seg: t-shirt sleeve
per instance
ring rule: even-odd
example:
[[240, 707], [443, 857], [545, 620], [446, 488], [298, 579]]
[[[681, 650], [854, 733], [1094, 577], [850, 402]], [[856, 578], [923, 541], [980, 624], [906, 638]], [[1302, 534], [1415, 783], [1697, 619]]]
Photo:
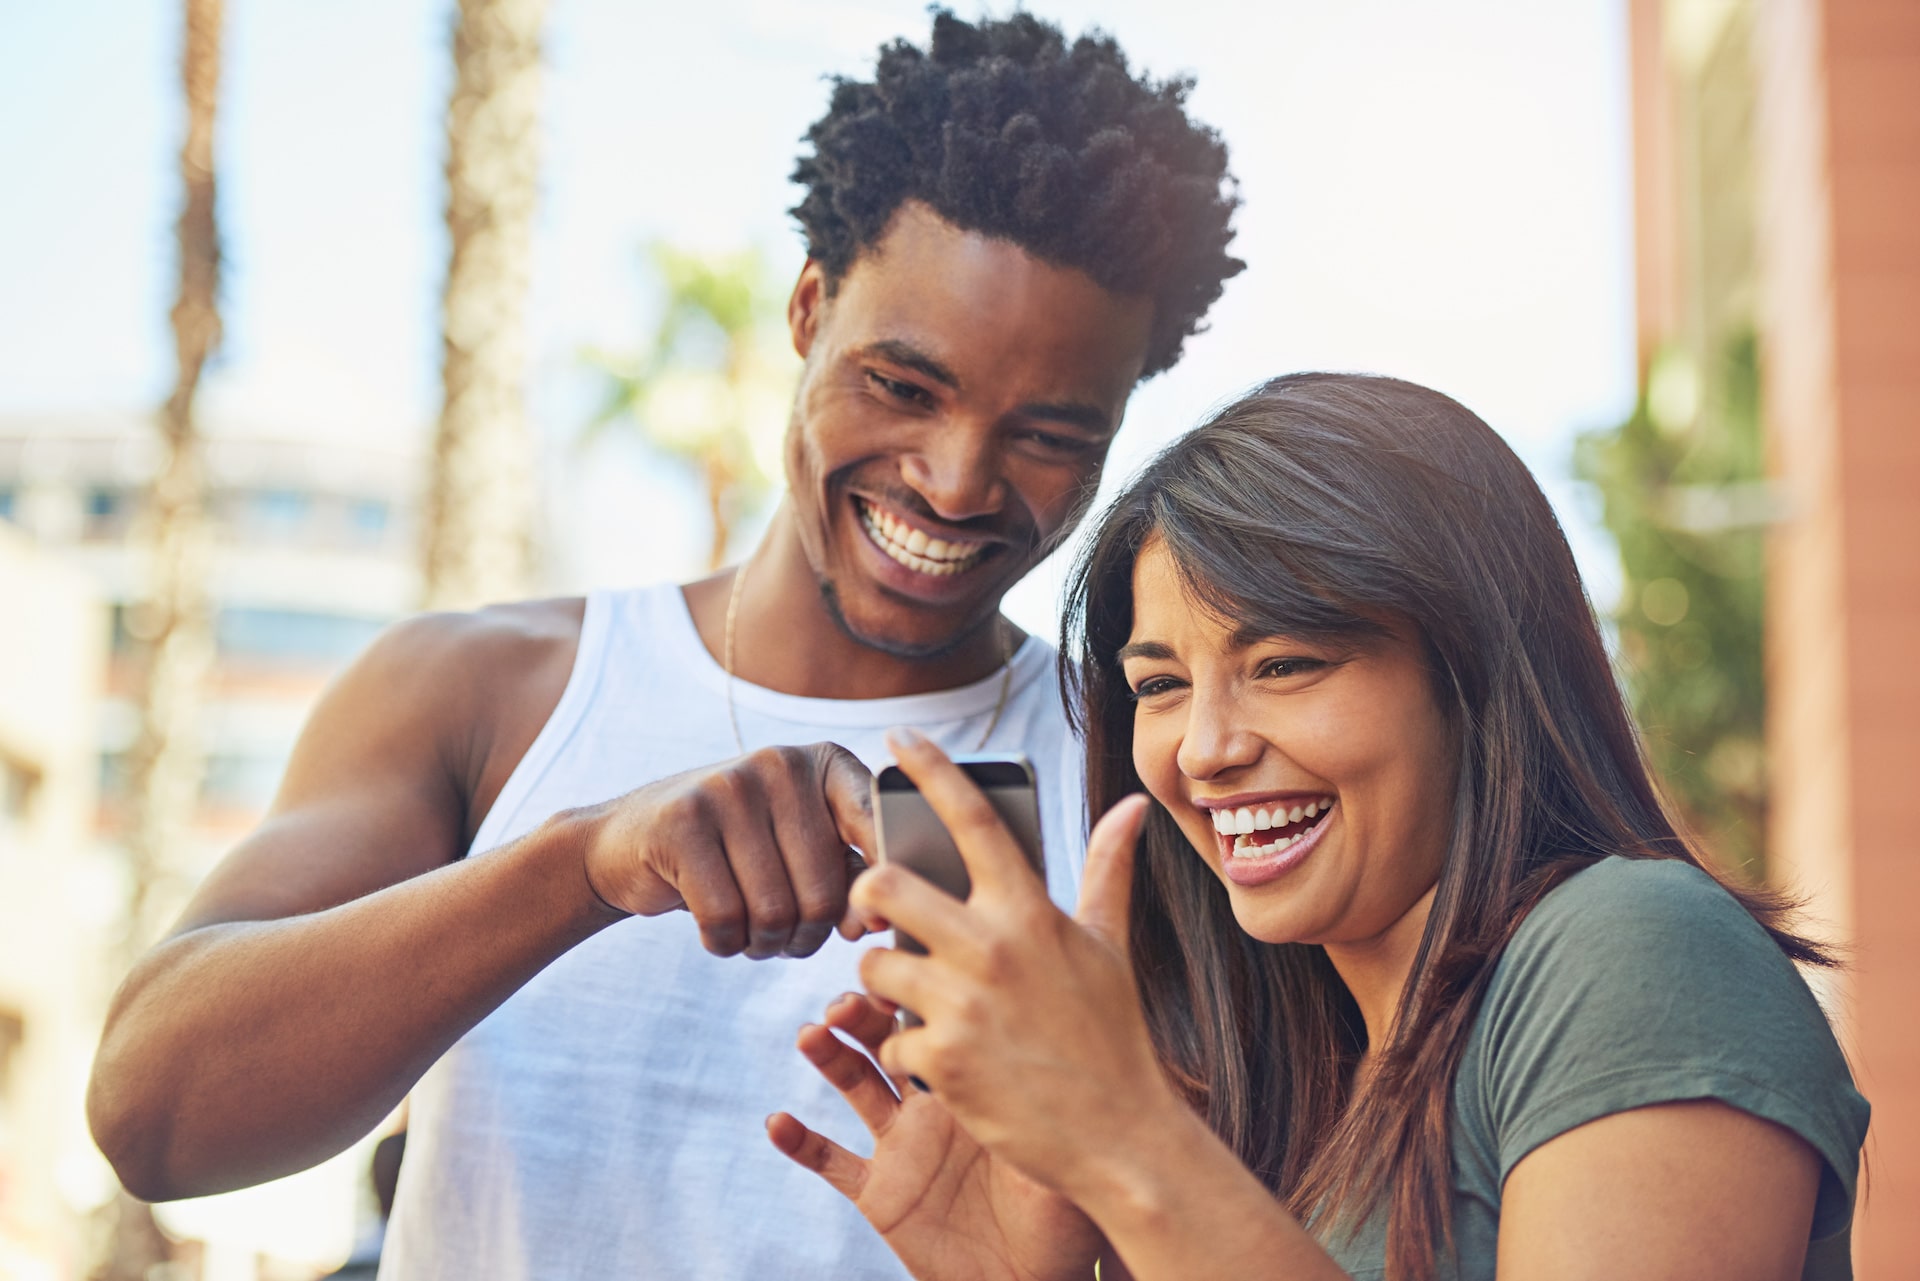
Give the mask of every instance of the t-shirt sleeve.
[[1715, 1099], [1785, 1127], [1805, 1139], [1825, 1161], [1812, 1236], [1816, 1240], [1847, 1228], [1868, 1113], [1825, 1018], [1802, 977], [1761, 926], [1712, 877], [1682, 862], [1612, 858], [1583, 871], [1549, 894], [1516, 933], [1489, 987], [1478, 1028], [1485, 1068], [1481, 1101], [1495, 1141], [1501, 1182], [1533, 1148], [1588, 1121], [1633, 1108], [1694, 1099]]

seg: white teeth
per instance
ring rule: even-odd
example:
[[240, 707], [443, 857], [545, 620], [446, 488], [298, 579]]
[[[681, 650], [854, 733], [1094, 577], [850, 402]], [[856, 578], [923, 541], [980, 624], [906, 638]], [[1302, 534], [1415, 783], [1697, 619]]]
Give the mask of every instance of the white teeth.
[[1331, 797], [1290, 808], [1276, 807], [1272, 809], [1245, 807], [1216, 809], [1211, 812], [1212, 823], [1218, 833], [1232, 837], [1231, 853], [1234, 858], [1262, 857], [1278, 853], [1307, 836], [1307, 829], [1280, 836], [1265, 844], [1257, 843], [1251, 833], [1271, 830], [1330, 812], [1336, 803]]
[[1267, 846], [1255, 846], [1247, 839], [1251, 833], [1273, 830], [1330, 812], [1334, 806], [1333, 798], [1324, 798], [1301, 806], [1265, 808], [1243, 807], [1211, 810], [1211, 822], [1217, 833], [1240, 838], [1233, 844], [1237, 854], [1270, 853], [1304, 836], [1306, 832], [1297, 832], [1281, 838]]
[[1237, 838], [1232, 851], [1233, 856], [1237, 858], [1248, 858], [1261, 857], [1280, 852], [1300, 840], [1302, 834], [1296, 834], [1292, 836], [1281, 837], [1267, 844], [1254, 844], [1246, 835]]
[[984, 552], [986, 544], [957, 542], [935, 539], [878, 509], [861, 502], [858, 506], [865, 526], [874, 543], [891, 558], [915, 571], [933, 576], [949, 576], [971, 568]]

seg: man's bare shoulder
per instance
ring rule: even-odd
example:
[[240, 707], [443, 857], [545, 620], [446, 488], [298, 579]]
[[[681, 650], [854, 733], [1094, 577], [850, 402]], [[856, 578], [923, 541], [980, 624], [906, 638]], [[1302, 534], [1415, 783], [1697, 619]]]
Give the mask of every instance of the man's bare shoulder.
[[360, 663], [381, 673], [404, 674], [433, 684], [463, 687], [474, 678], [506, 677], [563, 662], [569, 669], [581, 635], [585, 605], [584, 598], [568, 597], [497, 604], [466, 612], [445, 611], [417, 614], [393, 624], [372, 644]]
[[276, 809], [328, 798], [375, 781], [410, 777], [419, 788], [438, 780], [459, 828], [471, 829], [473, 813], [483, 813], [562, 696], [578, 646], [585, 603], [577, 598], [519, 602], [464, 612], [424, 613], [391, 625], [328, 689], [297, 746]]
[[583, 626], [585, 601], [575, 597], [498, 604], [468, 612], [435, 612], [410, 617], [389, 628], [357, 665], [361, 700], [376, 700], [428, 733], [462, 803], [469, 836], [558, 703], [571, 674]]

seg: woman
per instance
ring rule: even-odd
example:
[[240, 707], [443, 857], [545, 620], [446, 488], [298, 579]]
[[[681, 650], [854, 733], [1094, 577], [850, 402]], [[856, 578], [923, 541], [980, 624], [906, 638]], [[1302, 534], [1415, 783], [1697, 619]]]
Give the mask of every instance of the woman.
[[[1795, 963], [1827, 964], [1819, 948], [1788, 930], [1778, 900], [1716, 883], [1662, 810], [1562, 533], [1524, 466], [1485, 424], [1447, 397], [1394, 379], [1312, 374], [1271, 381], [1171, 447], [1119, 496], [1084, 555], [1071, 590], [1065, 651], [1087, 745], [1092, 832], [1078, 922], [1055, 912], [980, 798], [937, 750], [905, 734], [896, 747], [969, 858], [976, 891], [963, 905], [896, 868], [875, 868], [855, 886], [856, 904], [930, 944], [929, 958], [876, 950], [861, 971], [873, 997], [842, 998], [827, 1019], [875, 1052], [891, 1081], [823, 1026], [802, 1030], [800, 1049], [841, 1089], [876, 1137], [872, 1159], [857, 1158], [783, 1114], [769, 1122], [774, 1144], [842, 1189], [921, 1277], [1085, 1277], [1104, 1252], [1103, 1275], [1444, 1278], [1823, 1278], [1849, 1275], [1846, 1233], [1867, 1108]], [[915, 1009], [925, 1026], [888, 1037], [891, 1004]], [[933, 1093], [895, 1088], [910, 1073]]]

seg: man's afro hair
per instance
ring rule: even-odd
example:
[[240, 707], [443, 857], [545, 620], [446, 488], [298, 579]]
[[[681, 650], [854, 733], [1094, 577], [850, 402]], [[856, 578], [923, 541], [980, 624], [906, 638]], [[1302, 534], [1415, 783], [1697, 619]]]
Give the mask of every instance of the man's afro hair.
[[1124, 54], [1110, 37], [1094, 31], [1068, 44], [1058, 28], [1025, 13], [972, 24], [936, 8], [927, 51], [900, 39], [882, 48], [872, 83], [836, 78], [828, 112], [806, 134], [814, 152], [799, 159], [793, 177], [807, 192], [793, 211], [831, 287], [879, 237], [903, 201], [922, 201], [955, 227], [1010, 241], [1042, 260], [1082, 271], [1107, 290], [1153, 298], [1154, 312], [1143, 377], [1169, 368], [1241, 262], [1227, 253], [1237, 198], [1223, 143], [1213, 131], [1188, 119], [1183, 106], [1192, 81], [1181, 77], [1157, 83], [1130, 75]]

